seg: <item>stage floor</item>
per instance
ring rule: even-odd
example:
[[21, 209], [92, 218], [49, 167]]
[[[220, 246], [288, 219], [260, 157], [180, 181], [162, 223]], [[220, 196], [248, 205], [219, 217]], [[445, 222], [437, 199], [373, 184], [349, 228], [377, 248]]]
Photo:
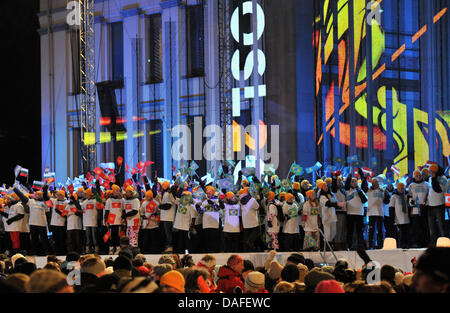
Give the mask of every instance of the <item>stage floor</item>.
[[[414, 257], [418, 258], [427, 249], [395, 249], [393, 250], [370, 250], [366, 251], [373, 261], [377, 261], [382, 266], [388, 264], [401, 269], [405, 272], [412, 272], [412, 265], [411, 261]], [[300, 252], [305, 258], [309, 258], [313, 260], [315, 264], [326, 263], [330, 265], [334, 265], [336, 261], [331, 252], [322, 253], [318, 252]], [[355, 251], [335, 251], [334, 253], [337, 258], [344, 258], [348, 261], [351, 268], [360, 269], [364, 263]], [[269, 255], [268, 251], [263, 253], [237, 253], [245, 259], [252, 261], [255, 266], [262, 266]], [[213, 253], [217, 261], [216, 265], [221, 265], [226, 264], [227, 259], [233, 253]], [[26, 257], [35, 263], [39, 269], [46, 265], [46, 257]], [[281, 264], [285, 264], [286, 260], [292, 252], [278, 252], [275, 257]], [[147, 262], [156, 265], [161, 255], [145, 255]], [[196, 264], [205, 254], [192, 254], [193, 259]], [[65, 260], [65, 256], [58, 256], [58, 259]], [[102, 255], [102, 259], [107, 258], [109, 255]], [[117, 257], [116, 255], [110, 255], [113, 259]]]

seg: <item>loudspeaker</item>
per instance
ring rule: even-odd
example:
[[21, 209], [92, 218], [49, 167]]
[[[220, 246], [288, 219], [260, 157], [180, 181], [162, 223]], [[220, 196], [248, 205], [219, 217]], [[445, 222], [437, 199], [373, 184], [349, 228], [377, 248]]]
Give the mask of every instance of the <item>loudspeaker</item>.
[[97, 89], [97, 93], [102, 117], [106, 117], [111, 119], [111, 123], [106, 126], [111, 133], [121, 132], [126, 130], [123, 123], [116, 124], [116, 118], [119, 116], [117, 107], [116, 98], [114, 90], [119, 88], [123, 88], [123, 82], [104, 81], [106, 82], [102, 82], [96, 83]]

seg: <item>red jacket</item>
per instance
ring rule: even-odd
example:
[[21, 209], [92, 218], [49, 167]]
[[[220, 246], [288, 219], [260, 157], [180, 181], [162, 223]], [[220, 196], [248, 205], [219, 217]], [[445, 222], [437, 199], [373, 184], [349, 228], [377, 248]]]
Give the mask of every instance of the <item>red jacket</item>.
[[215, 276], [214, 272], [212, 271], [205, 265], [200, 262], [198, 262], [197, 267], [203, 268], [207, 270], [210, 274], [210, 277], [208, 279], [210, 283], [210, 292], [213, 293], [215, 292], [216, 287], [214, 282]]
[[218, 272], [218, 276], [219, 278], [217, 282], [217, 287], [216, 291], [218, 292], [229, 293], [234, 293], [234, 288], [238, 286], [242, 289], [243, 293], [244, 291], [244, 285], [241, 279], [241, 275], [238, 273], [232, 270], [230, 267], [226, 266], [221, 266]]

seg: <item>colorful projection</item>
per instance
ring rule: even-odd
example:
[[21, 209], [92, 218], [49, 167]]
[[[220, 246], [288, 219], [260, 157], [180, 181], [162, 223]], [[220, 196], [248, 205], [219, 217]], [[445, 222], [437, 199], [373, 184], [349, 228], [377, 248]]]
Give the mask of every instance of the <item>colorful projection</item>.
[[[381, 21], [372, 20], [371, 27], [366, 22], [367, 13], [365, 0], [352, 0], [353, 12], [348, 0], [322, 0], [315, 18], [313, 38], [313, 46], [315, 50], [315, 75], [317, 144], [324, 156], [325, 162], [349, 155], [351, 144], [351, 130], [355, 133], [355, 149], [361, 160], [368, 164], [372, 157], [376, 157], [379, 168], [373, 170], [385, 173], [394, 164], [400, 171], [398, 178], [425, 164], [430, 158], [430, 145], [438, 151], [438, 162], [450, 154], [449, 103], [448, 99], [434, 106], [436, 142], [429, 142], [429, 106], [421, 101], [421, 53], [425, 48], [421, 41], [429, 32], [431, 26], [419, 22], [419, 5], [400, 6], [397, 1], [385, 0], [376, 1], [384, 13]], [[434, 12], [433, 24], [449, 23], [447, 8], [443, 7]], [[396, 9], [399, 13], [400, 22], [388, 20], [395, 14], [385, 14], [385, 7], [389, 10]], [[369, 156], [369, 129], [373, 130], [371, 147], [373, 152]], [[450, 67], [447, 54], [440, 65]], [[369, 78], [367, 62], [370, 55], [372, 64]], [[444, 32], [448, 37], [448, 28], [435, 28]], [[401, 10], [412, 10], [403, 17]], [[370, 84], [372, 97], [369, 99], [368, 83]], [[350, 61], [354, 62], [354, 67], [350, 70]], [[369, 110], [373, 120], [369, 122]], [[433, 69], [442, 72], [442, 67]], [[336, 152], [336, 141], [340, 148]], [[350, 52], [355, 57], [351, 61]], [[355, 97], [351, 100], [351, 91]], [[366, 33], [371, 30], [370, 37]], [[392, 146], [388, 146], [388, 142], [392, 142]]]

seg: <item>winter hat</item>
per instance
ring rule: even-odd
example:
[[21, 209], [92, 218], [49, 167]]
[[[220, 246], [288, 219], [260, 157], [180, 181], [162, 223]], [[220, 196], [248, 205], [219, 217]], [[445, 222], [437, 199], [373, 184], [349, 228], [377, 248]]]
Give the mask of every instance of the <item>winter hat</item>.
[[232, 192], [230, 191], [226, 193], [226, 199], [229, 200], [236, 195]]
[[26, 291], [29, 293], [55, 293], [68, 286], [66, 275], [58, 271], [43, 269], [35, 271], [31, 274], [30, 279], [25, 286]]
[[295, 189], [296, 191], [300, 190], [300, 183], [296, 182], [294, 182], [292, 187], [294, 191]]
[[171, 270], [163, 275], [161, 278], [160, 282], [160, 286], [168, 286], [173, 288], [182, 293], [186, 292], [185, 291], [184, 289], [185, 285], [185, 280], [183, 276], [179, 271]]
[[246, 194], [249, 194], [248, 187], [244, 187], [246, 188], [242, 188], [240, 191], [239, 189], [239, 196]]
[[153, 198], [153, 194], [152, 190], [149, 190], [145, 193], [145, 197], [148, 198]]
[[137, 267], [137, 268], [141, 275], [145, 276], [149, 276], [150, 275], [150, 271], [147, 267], [143, 266], [141, 266]]
[[11, 257], [11, 261], [14, 268], [15, 266], [16, 259], [17, 260], [20, 258], [24, 258], [24, 256], [22, 254], [18, 253], [14, 255]]
[[93, 193], [91, 188], [89, 188], [84, 191], [84, 192], [86, 196], [93, 196]]
[[167, 190], [170, 186], [170, 182], [169, 181], [165, 181], [161, 183], [163, 190]]
[[342, 286], [335, 280], [323, 280], [318, 283], [316, 287], [314, 292], [317, 293], [345, 293], [345, 292]]
[[58, 190], [56, 193], [56, 195], [58, 195], [65, 196], [65, 192], [62, 190]]
[[287, 202], [293, 200], [294, 198], [293, 194], [289, 193], [287, 193], [285, 197], [285, 198]]
[[133, 193], [134, 192], [134, 188], [133, 187], [128, 185], [125, 190], [126, 192], [130, 192]]
[[405, 184], [400, 182], [400, 183], [397, 184], [397, 189], [400, 188], [405, 188]]
[[111, 188], [113, 192], [120, 192], [121, 190], [121, 189], [118, 185], [114, 184]]
[[421, 172], [418, 170], [416, 170], [413, 172], [413, 176], [421, 175]]
[[275, 197], [275, 193], [273, 191], [269, 191], [268, 193], [267, 200], [270, 201], [274, 199]]
[[428, 176], [429, 172], [428, 168], [423, 168], [422, 171], [422, 175]]
[[403, 277], [402, 282], [404, 285], [408, 286], [408, 287], [412, 285], [412, 281], [414, 274], [408, 274]]
[[249, 186], [249, 181], [247, 179], [243, 179], [242, 181], [242, 185], [245, 186]]
[[264, 287], [265, 285], [265, 275], [257, 271], [252, 271], [246, 277], [244, 286], [247, 291], [253, 290], [257, 291]]
[[326, 184], [323, 180], [322, 182], [319, 182], [317, 186], [318, 186], [318, 188], [322, 190], [323, 188]]
[[428, 275], [432, 276], [436, 280], [440, 281], [449, 282], [450, 280], [450, 248], [446, 247], [432, 247], [434, 248], [429, 248], [424, 252], [416, 263], [415, 268], [423, 272]]
[[280, 201], [283, 201], [284, 198], [285, 200], [286, 192], [281, 192], [279, 196]]
[[294, 282], [299, 279], [299, 271], [296, 265], [294, 264], [286, 264], [281, 272], [281, 277], [283, 281], [292, 282], [290, 283]]
[[153, 273], [158, 276], [161, 277], [166, 273], [172, 270], [172, 266], [170, 264], [164, 263], [166, 264], [159, 264], [154, 266]]
[[438, 172], [439, 168], [437, 164], [432, 164], [429, 168], [431, 172], [435, 172], [434, 173]]
[[274, 260], [270, 263], [269, 267], [268, 272], [267, 272], [270, 279], [274, 280], [278, 280], [281, 276], [281, 273], [283, 269], [283, 267], [278, 261]]
[[306, 197], [309, 199], [312, 193], [313, 195], [314, 191], [312, 190], [308, 190], [306, 193]]
[[209, 185], [205, 187], [205, 192], [208, 194], [214, 194], [215, 192], [215, 188], [212, 186]]
[[241, 256], [237, 255], [232, 255], [228, 258], [227, 262], [227, 266], [230, 267], [232, 267], [236, 265], [241, 262], [244, 262], [243, 258]]
[[332, 181], [332, 178], [331, 177], [327, 177], [325, 180], [325, 184], [326, 182], [327, 184], [331, 185]]
[[319, 186], [323, 183], [325, 182], [321, 179], [317, 179], [316, 182], [316, 186], [320, 188]]
[[334, 280], [335, 278], [332, 274], [318, 270], [310, 270], [307, 275], [306, 273], [305, 280], [305, 284], [307, 288], [308, 289], [313, 291], [319, 283], [320, 282], [326, 280]]
[[308, 180], [304, 180], [300, 183], [301, 187], [301, 188], [306, 189], [308, 189], [310, 186], [311, 185]]

